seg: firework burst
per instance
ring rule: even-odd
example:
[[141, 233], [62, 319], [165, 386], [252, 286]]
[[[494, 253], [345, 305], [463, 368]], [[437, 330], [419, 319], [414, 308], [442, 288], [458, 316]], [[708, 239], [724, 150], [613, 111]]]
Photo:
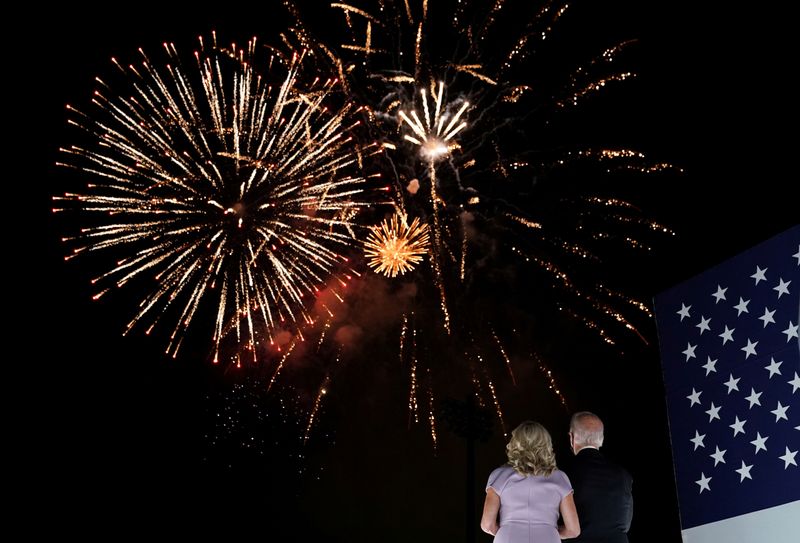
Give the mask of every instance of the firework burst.
[[391, 277], [402, 275], [414, 268], [428, 251], [429, 240], [427, 224], [421, 224], [417, 217], [409, 225], [406, 218], [395, 214], [389, 220], [385, 220], [380, 226], [373, 227], [365, 245], [365, 254], [370, 259], [368, 263], [376, 272]]
[[304, 52], [294, 51], [285, 62], [273, 56], [261, 60], [255, 39], [244, 48], [218, 46], [215, 38], [209, 43], [201, 42], [191, 65], [185, 65], [173, 44], [164, 44], [168, 63], [160, 66], [141, 52], [141, 62], [127, 67], [113, 60], [123, 75], [123, 89], [117, 92], [101, 81], [92, 101], [96, 111], [88, 116], [70, 107], [71, 123], [84, 131], [86, 143], [62, 149], [66, 158], [61, 165], [77, 169], [91, 179], [84, 193], [69, 193], [57, 198], [61, 209], [77, 209], [91, 218], [91, 224], [66, 241], [75, 246], [72, 256], [93, 252], [113, 253], [117, 263], [93, 281], [100, 289], [97, 298], [110, 289], [144, 277], [156, 282], [127, 327], [143, 323], [149, 332], [165, 313], [177, 315], [166, 352], [176, 355], [186, 331], [204, 305], [215, 314], [214, 361], [218, 361], [221, 340], [230, 333], [255, 356], [261, 339], [272, 341], [276, 330], [297, 328], [314, 320], [306, 308], [323, 284], [347, 266], [343, 250], [354, 244], [354, 219], [361, 208], [374, 204], [371, 179], [359, 170], [363, 159], [381, 150], [380, 146], [357, 141], [352, 134], [359, 128], [359, 108], [349, 101], [336, 104], [337, 81], [304, 73]]
[[423, 158], [431, 165], [450, 154], [459, 145], [452, 138], [467, 126], [467, 121], [459, 122], [463, 114], [469, 107], [469, 102], [465, 101], [449, 121], [442, 107], [443, 94], [445, 89], [444, 82], [439, 82], [434, 101], [434, 111], [431, 115], [426, 89], [421, 89], [420, 94], [424, 110], [424, 125], [415, 109], [410, 111], [410, 117], [406, 112], [401, 110], [399, 114], [401, 120], [409, 125], [414, 135], [405, 134], [404, 139], [418, 145]]

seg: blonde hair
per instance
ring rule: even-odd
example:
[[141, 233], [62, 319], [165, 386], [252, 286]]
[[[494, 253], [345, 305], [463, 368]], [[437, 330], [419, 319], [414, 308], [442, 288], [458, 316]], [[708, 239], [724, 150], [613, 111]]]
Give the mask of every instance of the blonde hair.
[[506, 448], [509, 463], [519, 474], [526, 475], [548, 476], [557, 469], [551, 436], [544, 426], [535, 421], [525, 421], [513, 430], [511, 438]]

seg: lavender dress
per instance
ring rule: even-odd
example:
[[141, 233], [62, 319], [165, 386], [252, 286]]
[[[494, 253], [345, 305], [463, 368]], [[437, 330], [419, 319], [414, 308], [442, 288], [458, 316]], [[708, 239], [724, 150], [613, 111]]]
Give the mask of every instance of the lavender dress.
[[564, 472], [557, 470], [548, 476], [525, 476], [518, 473], [510, 466], [506, 465], [496, 469], [490, 474], [486, 489], [493, 488], [500, 498], [499, 527], [493, 543], [561, 543], [557, 530], [557, 524], [559, 516], [559, 506], [562, 499], [572, 491], [570, 481]]

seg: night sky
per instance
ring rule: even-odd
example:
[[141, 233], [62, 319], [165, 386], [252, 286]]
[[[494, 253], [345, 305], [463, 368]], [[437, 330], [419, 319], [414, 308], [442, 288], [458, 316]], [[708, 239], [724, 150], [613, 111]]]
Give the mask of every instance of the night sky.
[[[5, 385], [17, 399], [10, 413], [19, 451], [14, 485], [19, 517], [32, 532], [108, 535], [143, 529], [163, 520], [176, 533], [244, 534], [279, 541], [465, 541], [465, 443], [442, 422], [435, 454], [425, 427], [408, 425], [406, 375], [396, 366], [397, 332], [368, 332], [337, 374], [308, 443], [302, 443], [306, 411], [318, 384], [318, 368], [300, 363], [287, 372], [286, 385], [264, 394], [264, 373], [211, 368], [206, 338], [191, 336], [177, 361], [163, 355], [163, 337], [146, 337], [140, 329], [121, 336], [138, 295], [124, 290], [92, 303], [89, 279], [99, 270], [78, 259], [64, 262], [67, 247], [59, 241], [71, 220], [51, 213], [51, 198], [64, 192], [65, 171], [55, 167], [58, 146], [70, 143], [64, 104], [87, 104], [95, 76], [111, 72], [110, 56], [134, 58], [138, 46], [154, 52], [166, 40], [190, 50], [197, 36], [215, 29], [225, 40], [243, 42], [254, 35], [269, 43], [288, 22], [277, 0], [267, 0], [248, 8], [222, 4], [209, 11], [145, 3], [94, 11], [75, 6], [28, 14], [14, 31], [13, 65], [5, 80], [20, 96], [6, 106], [23, 122], [6, 160], [19, 165], [3, 178], [15, 195], [14, 223], [6, 227], [16, 254], [6, 253], [6, 266], [20, 276], [10, 284], [12, 330], [7, 337], [7, 365], [14, 368]], [[796, 183], [792, 147], [777, 131], [793, 133], [797, 118], [796, 94], [789, 83], [791, 59], [787, 13], [696, 7], [693, 2], [640, 1], [577, 2], [560, 24], [557, 39], [596, 51], [630, 37], [640, 40], [624, 62], [640, 77], [609, 89], [569, 116], [569, 127], [583, 131], [572, 141], [639, 149], [657, 160], [677, 164], [685, 173], [624, 179], [611, 191], [677, 232], [673, 239], [654, 238], [652, 255], [620, 254], [609, 266], [629, 282], [631, 292], [643, 300], [794, 225], [799, 214], [786, 189]], [[655, 326], [647, 322], [642, 329], [650, 344], [624, 343], [623, 354], [573, 326], [554, 326], [552, 341], [538, 343], [572, 410], [590, 409], [606, 422], [606, 454], [628, 468], [634, 476], [635, 510], [631, 541], [648, 541], [654, 528], [676, 542], [680, 537]], [[530, 417], [550, 428], [560, 462], [568, 457], [568, 416], [537, 367], [516, 357], [518, 384], [497, 383], [509, 428]], [[477, 505], [482, 505], [484, 479], [505, 459], [503, 437], [496, 419], [488, 439], [477, 445], [475, 481]], [[350, 302], [351, 313], [381, 302], [380, 289], [366, 280]], [[312, 25], [326, 22], [308, 2], [298, 2]], [[441, 403], [464, 401], [456, 388], [442, 388]]]

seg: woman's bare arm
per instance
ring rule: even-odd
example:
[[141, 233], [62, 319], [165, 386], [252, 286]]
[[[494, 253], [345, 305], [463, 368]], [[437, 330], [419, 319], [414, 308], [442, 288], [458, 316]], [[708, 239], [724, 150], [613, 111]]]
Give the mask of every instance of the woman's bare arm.
[[494, 536], [497, 532], [498, 528], [497, 522], [497, 518], [500, 507], [500, 498], [493, 488], [486, 489], [487, 490], [480, 527], [484, 532]]
[[560, 511], [564, 524], [558, 528], [559, 535], [561, 539], [568, 539], [577, 537], [580, 533], [580, 526], [572, 491], [560, 501]]

